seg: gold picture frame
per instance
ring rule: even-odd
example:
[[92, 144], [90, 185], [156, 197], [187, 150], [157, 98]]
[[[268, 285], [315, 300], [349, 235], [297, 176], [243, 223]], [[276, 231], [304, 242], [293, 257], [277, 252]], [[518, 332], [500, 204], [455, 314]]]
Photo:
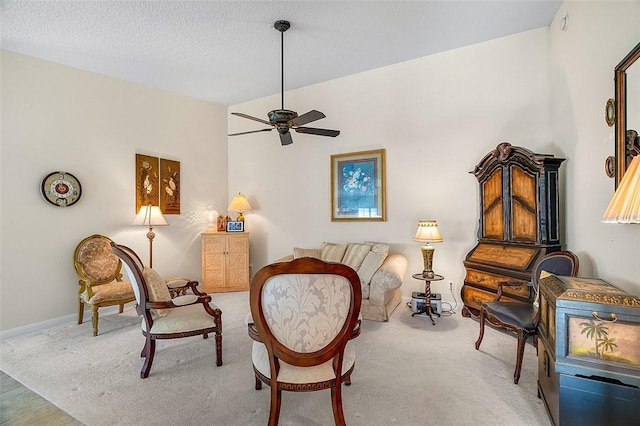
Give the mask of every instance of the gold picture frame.
[[157, 157], [139, 154], [136, 154], [135, 161], [136, 173], [135, 171], [136, 205], [136, 209], [135, 213], [137, 214], [142, 206], [148, 205], [159, 206], [159, 158]]
[[386, 221], [386, 210], [385, 149], [373, 150], [331, 155], [331, 221]]
[[174, 214], [179, 215], [181, 210], [180, 187], [180, 162], [161, 158], [160, 161], [160, 186], [161, 190], [160, 195], [160, 208], [163, 214]]

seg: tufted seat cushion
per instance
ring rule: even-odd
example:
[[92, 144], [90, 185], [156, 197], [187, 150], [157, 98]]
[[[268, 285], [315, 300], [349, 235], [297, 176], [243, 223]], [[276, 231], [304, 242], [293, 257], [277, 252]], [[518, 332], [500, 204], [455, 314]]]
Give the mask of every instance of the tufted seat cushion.
[[[187, 332], [211, 327], [215, 327], [215, 319], [204, 310], [202, 304], [198, 303], [193, 305], [183, 306], [170, 309], [165, 309], [167, 315], [163, 316], [155, 316], [151, 331], [152, 334], [163, 334]], [[212, 303], [209, 304], [214, 310], [219, 308]], [[142, 321], [142, 329], [146, 331], [145, 321]]]
[[533, 305], [526, 303], [500, 301], [498, 302], [484, 302], [482, 305], [494, 316], [504, 323], [521, 325], [526, 330], [536, 330], [535, 319], [537, 310]]
[[105, 301], [122, 300], [135, 297], [131, 284], [128, 282], [113, 282], [113, 283], [96, 286], [91, 287], [94, 293], [93, 297], [89, 298], [86, 291], [80, 295], [84, 303], [91, 305], [100, 303]]

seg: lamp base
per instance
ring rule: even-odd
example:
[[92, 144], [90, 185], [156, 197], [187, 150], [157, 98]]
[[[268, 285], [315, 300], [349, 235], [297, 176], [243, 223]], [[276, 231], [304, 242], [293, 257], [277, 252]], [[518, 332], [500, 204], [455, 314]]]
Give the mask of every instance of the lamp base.
[[427, 278], [433, 278], [435, 275], [433, 269], [432, 270], [433, 257], [435, 249], [428, 243], [421, 247], [421, 253], [422, 251], [424, 265], [423, 276]]
[[239, 211], [237, 217], [236, 216], [236, 221], [239, 221], [244, 222], [244, 220], [245, 220], [243, 215], [241, 211]]

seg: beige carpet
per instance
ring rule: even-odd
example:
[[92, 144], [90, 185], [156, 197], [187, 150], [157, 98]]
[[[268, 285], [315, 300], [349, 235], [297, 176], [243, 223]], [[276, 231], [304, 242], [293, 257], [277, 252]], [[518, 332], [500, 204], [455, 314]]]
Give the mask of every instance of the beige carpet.
[[[251, 339], [247, 336], [244, 320], [248, 307], [248, 292], [214, 295], [214, 300], [223, 310], [223, 366], [215, 367], [214, 340], [195, 337], [159, 343], [150, 376], [144, 380], [139, 378], [143, 340], [133, 308], [101, 318], [99, 336], [91, 337], [91, 323], [61, 325], [36, 333], [3, 340], [0, 345], [0, 369], [88, 425], [263, 425], [267, 422], [270, 396], [268, 386], [256, 392], [250, 358]], [[343, 397], [346, 420], [349, 425], [550, 425], [542, 401], [537, 398], [536, 383], [537, 360], [534, 347], [527, 345], [520, 385], [512, 383], [516, 341], [513, 337], [491, 329], [487, 330], [481, 351], [475, 351], [473, 344], [477, 336], [478, 324], [458, 314], [439, 318], [435, 327], [425, 317], [411, 317], [411, 310], [401, 304], [388, 323], [363, 321], [363, 334], [355, 340], [357, 357], [352, 386], [344, 388]], [[280, 425], [333, 425], [330, 394], [328, 390], [310, 393], [284, 393]]]

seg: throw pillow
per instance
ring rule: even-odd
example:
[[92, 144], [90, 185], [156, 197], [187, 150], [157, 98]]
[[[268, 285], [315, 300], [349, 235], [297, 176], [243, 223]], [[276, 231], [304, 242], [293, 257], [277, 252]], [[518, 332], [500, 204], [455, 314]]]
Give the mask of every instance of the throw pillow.
[[[145, 280], [149, 294], [149, 298], [151, 302], [158, 302], [171, 301], [171, 296], [167, 285], [157, 272], [150, 268], [145, 267], [143, 271], [143, 276]], [[153, 311], [159, 316], [166, 316], [170, 311], [166, 309], [154, 309]]]
[[338, 244], [326, 242], [323, 242], [320, 248], [320, 259], [324, 261], [331, 262], [341, 262], [343, 258], [347, 248], [347, 244], [338, 245]]
[[365, 244], [368, 244], [372, 246], [371, 251], [377, 253], [381, 253], [387, 256], [389, 251], [389, 245], [385, 243], [374, 242], [370, 241], [365, 241]]
[[320, 250], [318, 249], [308, 249], [295, 247], [293, 253], [294, 259], [296, 259], [304, 257], [310, 257], [320, 259]]
[[371, 250], [371, 245], [366, 244], [350, 243], [347, 248], [341, 263], [349, 266], [356, 271], [358, 271], [363, 261], [367, 255]]
[[359, 278], [360, 278], [363, 289], [363, 296], [364, 298], [365, 289], [368, 295], [368, 286], [373, 276], [380, 267], [386, 258], [388, 254], [370, 251], [365, 258], [362, 263], [358, 271]]

